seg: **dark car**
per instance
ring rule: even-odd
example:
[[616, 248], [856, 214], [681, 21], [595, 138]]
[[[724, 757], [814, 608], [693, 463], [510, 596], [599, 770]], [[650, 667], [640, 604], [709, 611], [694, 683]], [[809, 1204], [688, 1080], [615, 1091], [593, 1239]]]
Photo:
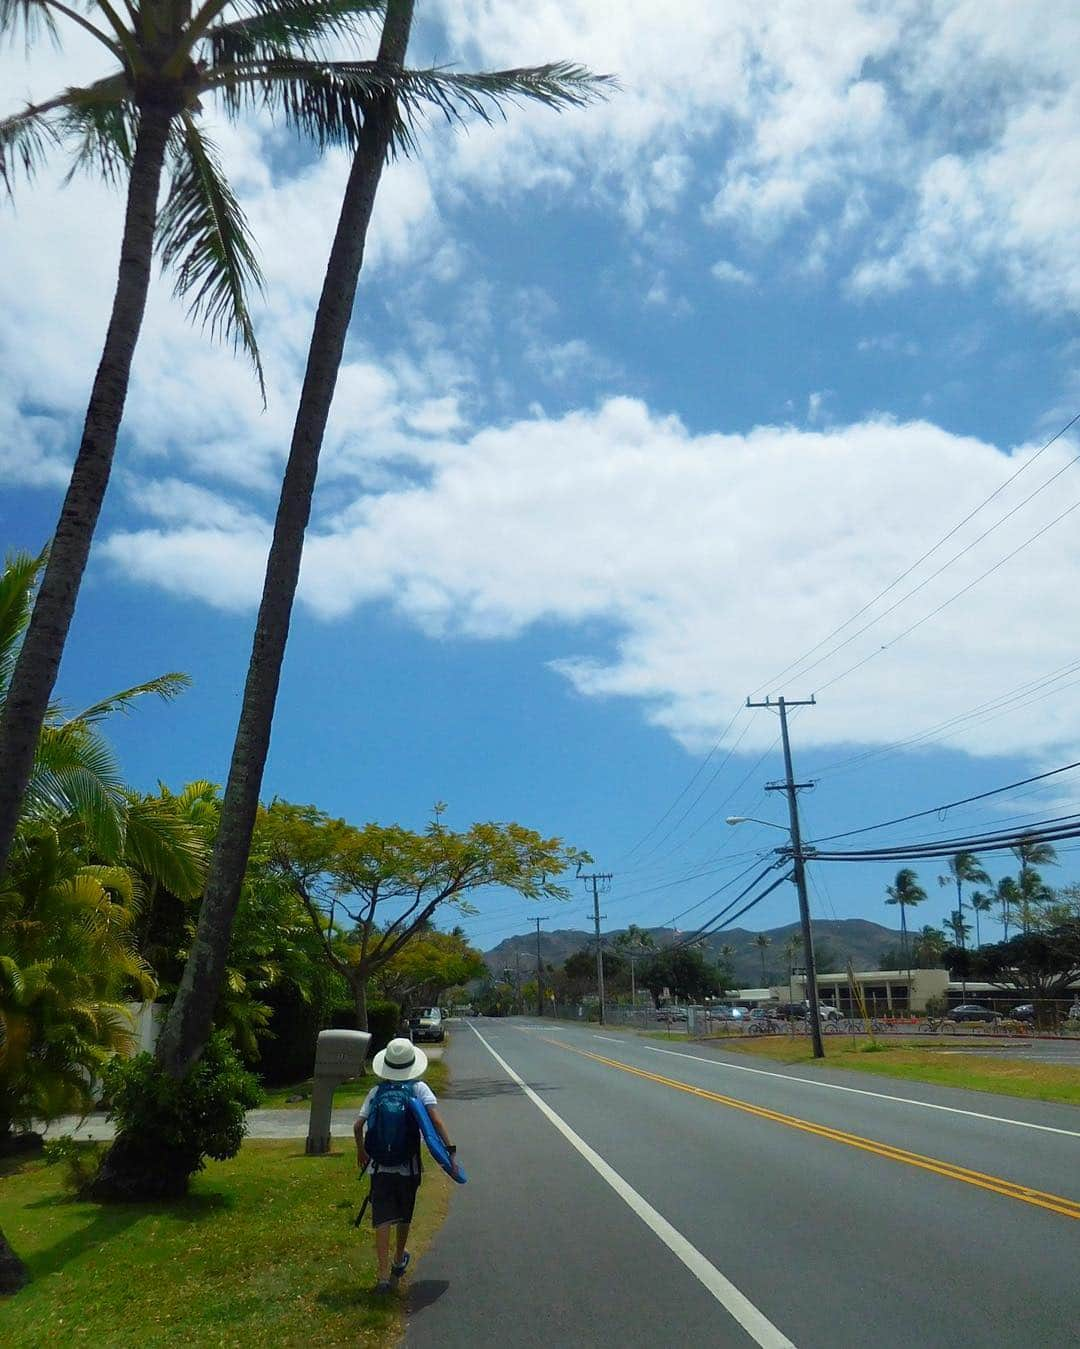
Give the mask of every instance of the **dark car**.
[[794, 1002], [782, 1002], [772, 1009], [772, 1015], [779, 1019], [786, 1020], [799, 1020], [806, 1019], [808, 1010], [805, 1004]]
[[1036, 1010], [1034, 1004], [1030, 1003], [1014, 1007], [1008, 1014], [1009, 1018], [1019, 1021], [1033, 1023], [1036, 1019]]
[[960, 1004], [949, 1011], [946, 1015], [945, 1020], [956, 1022], [997, 1022], [1001, 1018], [997, 1012], [990, 1008], [976, 1004]]

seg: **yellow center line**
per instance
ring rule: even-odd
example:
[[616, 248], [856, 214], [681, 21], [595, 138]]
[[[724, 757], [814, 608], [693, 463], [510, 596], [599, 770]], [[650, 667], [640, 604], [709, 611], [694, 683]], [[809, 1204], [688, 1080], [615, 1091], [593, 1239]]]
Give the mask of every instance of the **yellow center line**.
[[545, 1036], [538, 1036], [545, 1042], [573, 1053], [653, 1082], [765, 1119], [900, 1163], [915, 1167], [1075, 1219], [1080, 1220], [1080, 1202], [1027, 1187], [1011, 1181], [816, 1123], [692, 1085], [611, 1059]]

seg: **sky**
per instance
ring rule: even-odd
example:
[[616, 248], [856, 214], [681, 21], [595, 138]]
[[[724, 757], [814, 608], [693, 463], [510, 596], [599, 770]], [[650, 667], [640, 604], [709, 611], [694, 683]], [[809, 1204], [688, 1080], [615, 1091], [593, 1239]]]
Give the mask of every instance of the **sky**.
[[[416, 155], [385, 172], [323, 456], [263, 795], [315, 803], [335, 816], [423, 827], [441, 800], [450, 826], [510, 818], [588, 850], [612, 879], [604, 927], [669, 924], [691, 931], [741, 887], [715, 892], [778, 842], [785, 802], [763, 788], [782, 774], [775, 713], [745, 709], [746, 696], [818, 697], [790, 723], [809, 839], [936, 807], [1080, 759], [1080, 514], [1079, 426], [1049, 443], [1080, 410], [1080, 10], [1069, 0], [745, 0], [531, 0], [421, 0], [409, 60], [480, 70], [572, 59], [619, 80], [607, 103], [559, 115], [529, 106], [461, 133], [432, 122]], [[145, 789], [226, 775], [268, 540], [319, 286], [348, 167], [344, 151], [318, 156], [264, 119], [229, 125], [211, 105], [204, 115], [257, 240], [267, 290], [254, 311], [269, 389], [265, 411], [249, 366], [188, 322], [165, 277], [155, 276], [109, 492], [57, 687], [72, 708], [170, 669], [189, 672], [195, 685], [175, 704], [147, 706], [109, 729], [130, 782]], [[55, 524], [108, 314], [123, 210], [118, 191], [68, 171], [63, 156], [0, 209], [0, 531], [5, 548], [40, 549]], [[1076, 772], [867, 836], [878, 843], [979, 830], [1077, 810]], [[0, 113], [106, 70], [87, 36], [68, 33], [62, 49], [0, 50]], [[811, 866], [813, 914], [896, 922], [883, 897], [897, 866]], [[552, 927], [586, 927], [585, 887], [572, 881], [573, 901], [537, 906], [501, 891], [483, 895], [465, 928], [483, 949], [547, 916]], [[795, 892], [784, 885], [739, 921], [760, 929], [794, 921]], [[953, 906], [932, 862], [916, 868], [929, 897], [909, 921], [939, 923]], [[1075, 859], [1063, 848], [1051, 884], [1076, 879]], [[995, 879], [1016, 865], [1000, 853], [984, 860]], [[730, 813], [767, 821], [725, 826]]]

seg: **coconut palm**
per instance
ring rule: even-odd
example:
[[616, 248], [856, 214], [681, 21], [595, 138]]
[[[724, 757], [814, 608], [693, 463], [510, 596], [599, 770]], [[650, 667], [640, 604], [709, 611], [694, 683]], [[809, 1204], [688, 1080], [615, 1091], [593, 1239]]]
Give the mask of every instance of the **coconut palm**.
[[963, 950], [966, 946], [966, 942], [971, 933], [971, 926], [966, 920], [960, 910], [954, 910], [943, 922], [944, 927], [953, 939], [954, 944]]
[[971, 904], [975, 917], [975, 922], [976, 946], [981, 948], [980, 913], [990, 913], [993, 905], [993, 897], [976, 890], [971, 896]]
[[894, 884], [886, 888], [886, 905], [900, 907], [902, 949], [904, 957], [908, 964], [908, 972], [910, 976], [910, 964], [907, 935], [906, 908], [916, 906], [927, 899], [926, 891], [919, 885], [915, 871], [910, 868], [903, 868], [897, 872]]
[[[213, 100], [229, 115], [263, 107], [322, 143], [354, 140], [373, 96], [391, 81], [390, 71], [364, 62], [333, 62], [320, 58], [321, 43], [349, 34], [383, 0], [160, 0], [125, 0], [122, 10], [109, 0], [90, 0], [76, 10], [55, 0], [0, 0], [0, 39], [44, 33], [58, 41], [62, 21], [74, 24], [109, 53], [116, 67], [103, 79], [61, 92], [0, 121], [0, 175], [10, 192], [18, 170], [30, 177], [57, 145], [71, 146], [75, 164], [114, 181], [127, 178], [127, 196], [116, 288], [105, 340], [89, 399], [83, 432], [25, 641], [21, 648], [0, 726], [0, 874], [6, 863], [111, 470], [136, 344], [140, 333], [156, 242], [163, 264], [175, 271], [177, 293], [213, 332], [246, 349], [262, 377], [247, 296], [261, 280], [244, 216], [224, 177], [215, 146], [199, 126], [203, 106]], [[165, 202], [157, 209], [162, 175], [170, 180]], [[401, 94], [411, 107], [412, 90]]]
[[1013, 878], [1007, 876], [1000, 879], [995, 888], [995, 898], [1000, 907], [1000, 920], [1004, 926], [1003, 939], [1007, 941], [1009, 937], [1009, 931], [1013, 914], [1020, 904], [1020, 892], [1016, 882]]
[[[231, 927], [239, 899], [257, 809], [319, 457], [361, 269], [367, 231], [384, 163], [390, 154], [416, 150], [416, 127], [409, 107], [392, 88], [370, 100], [359, 135], [318, 306], [298, 411], [278, 508], [218, 832], [198, 928], [181, 985], [156, 1049], [161, 1063], [172, 1076], [180, 1077], [201, 1053], [208, 1034], [223, 975]], [[601, 93], [605, 81], [574, 65], [560, 63], [533, 68], [472, 75], [425, 71], [422, 92], [451, 122], [463, 122], [470, 113], [486, 119], [504, 103], [530, 99], [554, 109], [583, 105]], [[415, 0], [388, 0], [375, 69], [408, 89], [403, 68]]]
[[1050, 893], [1036, 868], [1047, 865], [1057, 865], [1056, 851], [1052, 844], [1030, 839], [1023, 839], [1010, 850], [1020, 863], [1020, 873], [1018, 883], [1018, 899], [1023, 933], [1027, 935], [1030, 925], [1035, 904], [1049, 897]]
[[771, 944], [771, 939], [766, 933], [762, 932], [757, 935], [754, 939], [754, 944], [758, 947], [760, 956], [761, 966], [761, 972], [762, 988], [766, 985], [767, 977], [766, 973], [765, 954], [767, 949]]
[[[976, 855], [967, 851], [960, 851], [948, 860], [946, 874], [938, 877], [939, 886], [955, 885], [957, 897], [957, 909], [960, 915], [962, 932], [968, 928], [963, 920], [964, 907], [963, 900], [963, 888], [965, 884], [982, 885], [991, 884], [991, 878], [982, 866]], [[958, 944], [964, 944], [962, 939]]]

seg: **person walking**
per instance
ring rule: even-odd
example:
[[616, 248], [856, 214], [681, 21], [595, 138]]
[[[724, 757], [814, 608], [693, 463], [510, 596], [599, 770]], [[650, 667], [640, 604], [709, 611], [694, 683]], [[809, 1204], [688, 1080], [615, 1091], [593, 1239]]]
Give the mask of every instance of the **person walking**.
[[[422, 1172], [420, 1157], [420, 1129], [408, 1100], [413, 1095], [422, 1103], [452, 1159], [456, 1152], [437, 1108], [437, 1100], [429, 1085], [421, 1080], [428, 1065], [427, 1055], [407, 1038], [395, 1038], [374, 1057], [372, 1068], [380, 1082], [366, 1096], [354, 1126], [358, 1165], [362, 1170], [370, 1164], [372, 1174], [370, 1198], [379, 1276], [373, 1292], [380, 1294], [390, 1293], [404, 1274], [411, 1258], [406, 1247]], [[390, 1227], [396, 1228], [393, 1264], [390, 1257]]]

